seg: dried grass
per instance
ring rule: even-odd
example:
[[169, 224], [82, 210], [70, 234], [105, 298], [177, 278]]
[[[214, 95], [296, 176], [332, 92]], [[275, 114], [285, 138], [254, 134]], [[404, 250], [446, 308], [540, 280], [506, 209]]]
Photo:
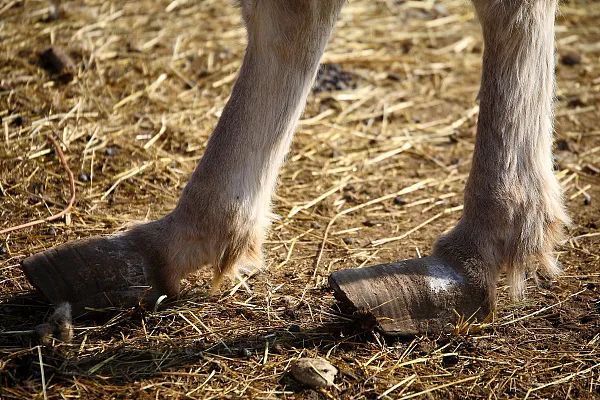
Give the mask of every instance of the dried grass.
[[[74, 343], [37, 348], [31, 329], [43, 319], [48, 307], [26, 294], [30, 287], [17, 266], [22, 257], [68, 240], [116, 230], [135, 220], [154, 218], [170, 210], [204, 148], [236, 76], [245, 42], [237, 10], [219, 1], [64, 2], [58, 16], [50, 2], [14, 0], [0, 5], [0, 229], [56, 214], [68, 204], [69, 189], [63, 167], [45, 137], [56, 131], [76, 179], [77, 199], [67, 218], [0, 236], [0, 398], [308, 398], [595, 398], [599, 397], [599, 267], [600, 132], [598, 128], [600, 89], [600, 5], [593, 1], [564, 1], [558, 20], [558, 53], [582, 55], [581, 64], [558, 66], [557, 169], [574, 222], [568, 242], [558, 250], [566, 272], [557, 282], [546, 282], [521, 303], [511, 304], [501, 283], [495, 319], [464, 336], [466, 325], [458, 325], [456, 334], [394, 341], [361, 329], [360, 323], [337, 309], [325, 280], [331, 271], [427, 253], [435, 237], [452, 226], [460, 215], [461, 195], [470, 162], [477, 112], [476, 99], [482, 44], [472, 10], [464, 0], [426, 1], [352, 1], [346, 6], [323, 62], [339, 64], [353, 79], [343, 90], [322, 90], [311, 95], [275, 197], [276, 220], [266, 246], [270, 269], [247, 280], [251, 293], [239, 285], [217, 297], [208, 296], [208, 270], [189, 278], [181, 298], [162, 310], [125, 310], [77, 320]], [[305, 356], [324, 356], [341, 370], [336, 388], [315, 392], [300, 388], [284, 374], [293, 360]], [[69, 83], [49, 75], [36, 64], [37, 53], [51, 44], [68, 50], [78, 67]]]

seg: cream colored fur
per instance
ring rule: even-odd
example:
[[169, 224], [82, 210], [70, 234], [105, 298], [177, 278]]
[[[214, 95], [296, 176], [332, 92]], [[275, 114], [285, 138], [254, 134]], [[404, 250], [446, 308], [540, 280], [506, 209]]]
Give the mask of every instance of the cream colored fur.
[[480, 113], [471, 173], [466, 187], [464, 215], [456, 228], [449, 235], [438, 242], [438, 246], [457, 247], [470, 247], [473, 256], [479, 258], [485, 270], [489, 284], [495, 284], [498, 269], [507, 271], [512, 295], [517, 298], [523, 294], [526, 271], [539, 271], [548, 276], [554, 276], [561, 272], [553, 253], [555, 246], [562, 236], [562, 227], [570, 221], [563, 208], [560, 187], [553, 173], [552, 147], [554, 84], [554, 20], [556, 9], [556, 0], [475, 0], [474, 4], [481, 22], [485, 45], [480, 100]]
[[270, 218], [270, 200], [276, 184], [278, 172], [290, 145], [296, 124], [302, 111], [322, 54], [342, 4], [343, 0], [306, 0], [296, 1], [262, 0], [242, 2], [242, 10], [248, 33], [248, 43], [244, 60], [230, 98], [210, 139], [205, 154], [194, 172], [174, 212], [159, 222], [157, 235], [165, 235], [169, 244], [167, 262], [169, 272], [162, 278], [173, 280], [166, 285], [176, 291], [179, 279], [200, 266], [210, 264], [214, 269], [214, 286], [218, 286], [223, 276], [234, 273], [239, 269], [257, 268], [261, 265], [261, 248]]
[[[275, 188], [278, 172], [290, 145], [295, 127], [303, 108], [323, 51], [344, 0], [246, 0], [241, 4], [248, 35], [248, 46], [236, 84], [202, 158], [173, 213], [151, 225], [152, 235], [168, 243], [165, 263], [168, 268], [160, 274], [169, 292], [178, 292], [180, 278], [203, 265], [213, 265], [216, 286], [225, 275], [235, 273], [239, 268], [256, 267], [261, 265], [261, 248], [269, 222], [270, 199]], [[504, 268], [508, 273], [514, 295], [522, 293], [525, 272], [539, 266], [544, 273], [555, 276], [559, 271], [552, 252], [568, 219], [562, 205], [560, 188], [552, 172], [552, 119], [554, 83], [553, 25], [556, 8], [556, 0], [475, 0], [474, 4], [480, 19], [485, 43], [478, 130], [471, 174], [466, 187], [464, 215], [454, 230], [438, 241], [433, 252], [451, 258], [462, 265], [466, 273], [494, 291], [499, 271]]]

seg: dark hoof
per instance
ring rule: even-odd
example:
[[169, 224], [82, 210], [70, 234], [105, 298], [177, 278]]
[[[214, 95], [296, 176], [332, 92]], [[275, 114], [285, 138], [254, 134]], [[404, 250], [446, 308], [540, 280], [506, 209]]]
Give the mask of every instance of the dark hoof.
[[467, 278], [464, 271], [454, 268], [437, 257], [425, 257], [365, 268], [344, 270], [335, 272], [329, 277], [329, 282], [338, 300], [351, 306], [358, 311], [369, 314], [376, 319], [379, 327], [386, 335], [413, 335], [421, 333], [440, 333], [454, 330], [459, 322], [476, 320], [481, 322], [489, 315], [491, 308], [490, 292], [485, 285], [478, 284]]
[[109, 237], [96, 237], [67, 243], [26, 258], [21, 266], [28, 280], [50, 302], [56, 304], [69, 301], [75, 314], [83, 312], [86, 307], [96, 308], [113, 307], [131, 307], [143, 302], [154, 302], [160, 293], [152, 287], [150, 275], [152, 259], [152, 254], [148, 254], [133, 241], [123, 234]]

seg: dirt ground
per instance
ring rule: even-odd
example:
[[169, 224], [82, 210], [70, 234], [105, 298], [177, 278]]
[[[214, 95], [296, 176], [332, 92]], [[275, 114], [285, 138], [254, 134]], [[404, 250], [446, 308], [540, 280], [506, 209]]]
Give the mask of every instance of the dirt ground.
[[[236, 7], [224, 1], [64, 1], [58, 10], [46, 1], [5, 0], [0, 5], [0, 229], [58, 213], [66, 206], [70, 195], [67, 175], [47, 137], [54, 132], [60, 139], [76, 182], [76, 201], [66, 218], [0, 236], [0, 399], [52, 398], [335, 398], [352, 399], [407, 398], [556, 398], [591, 399], [600, 397], [600, 97], [600, 3], [596, 1], [563, 1], [557, 21], [556, 173], [562, 183], [573, 224], [568, 230], [569, 240], [556, 250], [565, 274], [555, 281], [529, 282], [526, 300], [511, 303], [504, 280], [499, 285], [495, 322], [468, 334], [390, 339], [366, 330], [338, 309], [326, 279], [331, 271], [428, 254], [434, 239], [458, 221], [474, 140], [482, 47], [479, 25], [467, 0], [353, 0], [347, 4], [323, 60], [325, 66], [306, 107], [273, 202], [278, 215], [265, 247], [268, 270], [249, 279], [250, 293], [231, 282], [218, 296], [208, 296], [209, 270], [188, 278], [180, 299], [157, 311], [140, 309], [99, 311], [95, 317], [76, 318], [74, 342], [39, 346], [31, 328], [45, 319], [49, 307], [35, 296], [18, 266], [24, 257], [69, 240], [113, 232], [134, 221], [156, 218], [170, 211], [202, 152], [234, 82], [246, 39]], [[341, 370], [334, 387], [315, 391], [295, 383], [287, 374], [291, 361], [304, 356], [325, 358]], [[60, 73], [38, 55], [46, 47], [63, 48], [74, 64]], [[420, 189], [401, 195], [396, 193], [416, 183]]]

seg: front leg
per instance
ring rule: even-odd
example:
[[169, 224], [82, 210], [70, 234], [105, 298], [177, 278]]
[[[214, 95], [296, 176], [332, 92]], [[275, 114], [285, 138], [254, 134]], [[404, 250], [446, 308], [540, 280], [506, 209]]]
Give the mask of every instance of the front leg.
[[205, 153], [184, 191], [175, 210], [159, 220], [138, 226], [122, 234], [69, 243], [30, 257], [23, 262], [23, 268], [28, 278], [53, 303], [68, 301], [74, 303], [74, 312], [86, 306], [116, 305], [125, 306], [137, 303], [141, 298], [151, 302], [161, 294], [175, 296], [179, 291], [179, 282], [186, 275], [204, 265], [212, 265], [214, 272], [214, 288], [225, 277], [244, 267], [256, 268], [261, 262], [261, 248], [269, 220], [270, 199], [275, 187], [278, 172], [290, 145], [295, 127], [303, 108], [325, 46], [344, 0], [301, 0], [290, 2], [274, 0], [243, 0], [242, 10], [248, 33], [248, 43], [242, 66], [230, 98], [210, 139]]
[[[243, 13], [248, 29], [248, 46], [238, 80], [233, 89], [232, 95], [210, 140], [205, 154], [184, 192], [173, 216], [181, 225], [175, 231], [187, 238], [194, 238], [206, 231], [206, 225], [217, 228], [208, 231], [209, 237], [202, 237], [203, 242], [211, 241], [210, 263], [215, 267], [215, 284], [242, 265], [260, 263], [261, 246], [269, 220], [271, 196], [274, 190], [279, 169], [289, 148], [298, 119], [303, 109], [323, 51], [343, 1], [338, 0], [285, 2], [269, 1], [243, 2]], [[176, 246], [173, 253], [182, 254], [184, 250]]]
[[465, 191], [463, 216], [455, 228], [436, 243], [431, 257], [378, 266], [366, 269], [340, 271], [332, 275], [330, 281], [338, 296], [360, 308], [366, 308], [378, 319], [382, 328], [389, 333], [401, 334], [451, 329], [458, 318], [483, 320], [494, 307], [496, 284], [501, 271], [507, 272], [512, 295], [518, 298], [523, 292], [526, 271], [555, 277], [559, 271], [553, 252], [568, 219], [562, 203], [560, 186], [553, 173], [552, 162], [552, 119], [554, 84], [554, 19], [557, 0], [473, 0], [482, 28], [485, 46], [480, 94], [480, 111], [472, 167]]

